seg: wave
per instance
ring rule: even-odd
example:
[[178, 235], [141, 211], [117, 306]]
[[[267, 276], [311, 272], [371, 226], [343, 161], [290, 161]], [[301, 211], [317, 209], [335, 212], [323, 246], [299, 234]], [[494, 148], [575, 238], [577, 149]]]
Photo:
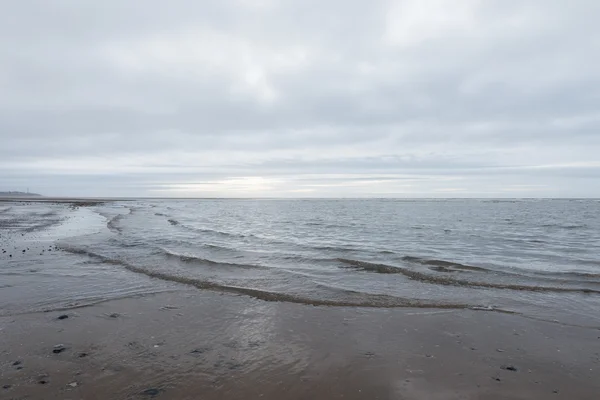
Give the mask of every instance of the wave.
[[453, 277], [432, 275], [400, 267], [355, 260], [343, 259], [336, 259], [340, 262], [354, 268], [370, 272], [394, 274], [402, 274], [410, 279], [426, 283], [448, 286], [456, 286], [476, 288], [502, 289], [535, 292], [556, 292], [567, 293], [571, 292], [589, 294], [600, 294], [600, 290], [584, 288], [574, 288], [543, 286], [536, 286], [472, 281], [458, 279]]
[[[562, 279], [572, 277], [570, 278], [575, 278], [596, 279], [600, 278], [600, 274], [596, 273], [577, 271], [548, 271], [536, 270], [534, 271], [516, 267], [510, 268], [516, 271], [514, 272], [508, 272], [504, 271], [503, 273], [513, 275], [524, 275], [531, 274], [536, 276], [545, 277], [550, 277]], [[600, 265], [600, 263], [596, 263], [590, 262], [591, 265]], [[581, 282], [581, 280], [576, 280], [576, 282]]]
[[4, 214], [8, 212], [12, 209], [12, 207], [8, 207], [6, 208], [5, 208], [1, 210], [0, 209], [0, 214]]
[[437, 272], [444, 272], [467, 271], [475, 271], [484, 272], [490, 270], [480, 267], [472, 266], [458, 263], [441, 260], [433, 259], [428, 259], [419, 257], [411, 256], [405, 256], [401, 259], [406, 262], [416, 263], [429, 266], [436, 267]]
[[546, 228], [556, 228], [569, 230], [582, 229], [588, 228], [588, 225], [584, 224], [544, 224], [540, 226]]
[[118, 225], [119, 221], [125, 216], [122, 213], [111, 218], [107, 223], [107, 227], [112, 231], [120, 234], [122, 232], [122, 228]]
[[219, 283], [211, 281], [171, 274], [164, 272], [157, 271], [134, 265], [126, 261], [114, 259], [83, 249], [66, 246], [59, 246], [61, 250], [76, 254], [85, 255], [101, 262], [113, 265], [118, 265], [132, 272], [142, 274], [155, 279], [192, 286], [202, 290], [209, 290], [224, 293], [229, 293], [249, 296], [264, 301], [293, 303], [317, 306], [355, 307], [376, 308], [427, 308], [450, 309], [466, 309], [492, 311], [507, 313], [515, 313], [510, 311], [482, 305], [475, 305], [463, 303], [447, 303], [404, 298], [379, 294], [370, 294], [345, 290], [337, 291], [347, 296], [352, 295], [348, 298], [333, 299], [329, 298], [311, 298], [299, 295]]
[[194, 227], [184, 224], [179, 221], [175, 219], [168, 219], [169, 223], [174, 226], [178, 226], [189, 231], [197, 233], [202, 233], [215, 234], [220, 236], [229, 237], [245, 238], [250, 237], [255, 236], [251, 234], [245, 235], [247, 234], [234, 233], [228, 232], [207, 228], [202, 228]]
[[316, 222], [307, 222], [303, 224], [306, 226], [317, 227], [318, 227], [330, 229], [339, 228], [347, 228], [350, 226], [346, 225], [336, 224], [321, 222], [322, 223]]
[[401, 268], [384, 264], [372, 263], [363, 261], [348, 259], [340, 258], [334, 259], [351, 267], [367, 271], [380, 273], [387, 274], [394, 274], [403, 273]]
[[161, 248], [160, 251], [166, 256], [170, 258], [174, 258], [182, 262], [187, 263], [194, 263], [216, 267], [231, 267], [249, 269], [268, 269], [268, 267], [258, 265], [246, 264], [231, 263], [225, 262], [220, 262], [195, 256], [188, 255], [177, 253], [167, 249]]
[[[510, 276], [532, 274], [536, 276], [547, 276], [565, 278], [563, 277], [596, 278], [600, 278], [600, 274], [575, 271], [552, 271], [532, 270], [515, 267], [511, 267], [507, 270], [499, 271], [490, 269], [441, 260], [433, 259], [429, 259], [411, 256], [403, 256], [402, 261], [431, 266], [431, 269], [438, 272], [475, 271], [480, 272], [494, 272], [495, 274], [512, 275]], [[600, 266], [600, 262], [592, 260], [576, 260], [576, 262], [587, 265]]]
[[202, 246], [210, 249], [221, 250], [232, 252], [238, 251], [238, 250], [232, 247], [207, 243], [203, 243]]
[[312, 249], [321, 250], [331, 251], [346, 252], [356, 252], [357, 250], [356, 248], [348, 246], [337, 246], [328, 245], [324, 246], [317, 246], [311, 247]]

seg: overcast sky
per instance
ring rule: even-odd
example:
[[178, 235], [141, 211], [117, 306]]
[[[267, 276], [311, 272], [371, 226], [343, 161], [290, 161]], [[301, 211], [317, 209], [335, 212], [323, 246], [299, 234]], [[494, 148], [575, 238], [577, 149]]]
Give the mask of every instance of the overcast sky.
[[600, 0], [417, 0], [395, 1], [337, 0], [102, 0], [17, 0], [3, 2], [0, 17], [0, 190], [31, 190], [53, 196], [208, 196], [339, 197], [600, 197]]

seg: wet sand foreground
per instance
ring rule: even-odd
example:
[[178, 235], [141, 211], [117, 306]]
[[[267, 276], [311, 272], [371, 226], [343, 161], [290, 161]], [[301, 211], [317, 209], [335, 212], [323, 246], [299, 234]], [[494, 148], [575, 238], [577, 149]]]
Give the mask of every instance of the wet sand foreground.
[[77, 309], [0, 317], [0, 399], [414, 399], [598, 399], [600, 391], [600, 330], [534, 320], [514, 315], [471, 310], [383, 309], [312, 306], [261, 301], [242, 296], [182, 289], [171, 292], [111, 301]]

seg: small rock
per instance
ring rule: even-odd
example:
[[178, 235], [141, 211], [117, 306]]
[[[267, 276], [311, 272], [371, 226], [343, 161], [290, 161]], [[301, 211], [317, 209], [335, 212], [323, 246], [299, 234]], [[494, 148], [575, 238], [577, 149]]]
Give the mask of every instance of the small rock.
[[65, 314], [61, 315], [56, 318], [59, 320], [63, 320], [69, 318], [69, 316]]
[[120, 317], [120, 314], [118, 313], [113, 313], [108, 316], [111, 318], [116, 318]]
[[72, 382], [67, 385], [73, 388], [77, 387], [78, 385], [78, 383], [76, 382]]
[[80, 353], [79, 353], [78, 357], [81, 358], [87, 357], [88, 355], [88, 353], [82, 352]]
[[501, 379], [497, 377], [495, 377], [491, 378], [499, 382], [501, 381]]
[[502, 349], [496, 349], [496, 351], [501, 353], [505, 351]]
[[555, 394], [558, 394], [560, 392], [557, 390], [553, 390], [554, 395]]
[[48, 381], [44, 379], [40, 380], [39, 379], [38, 384], [44, 385], [48, 383]]
[[22, 361], [18, 360], [16, 361], [14, 361], [12, 365], [15, 366], [21, 365], [22, 363]]
[[503, 365], [505, 366], [501, 366], [501, 370], [502, 369], [510, 371], [514, 371], [515, 372], [519, 370], [514, 366], [510, 365]]
[[54, 354], [58, 354], [66, 350], [66, 348], [63, 344], [59, 344], [54, 346], [53, 351]]
[[152, 397], [158, 395], [160, 392], [160, 390], [155, 388], [149, 388], [140, 393], [145, 396], [150, 396]]
[[12, 386], [10, 384], [6, 384], [5, 386], [4, 384], [2, 388], [6, 390], [10, 389]]

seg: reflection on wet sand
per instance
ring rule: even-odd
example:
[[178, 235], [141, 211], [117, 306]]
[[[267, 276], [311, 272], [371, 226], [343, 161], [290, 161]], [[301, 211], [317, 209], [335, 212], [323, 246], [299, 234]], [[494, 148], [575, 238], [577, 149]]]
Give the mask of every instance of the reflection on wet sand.
[[[12, 398], [55, 399], [73, 398], [258, 399], [329, 399], [334, 398], [377, 399], [546, 399], [559, 393], [561, 398], [593, 399], [600, 387], [594, 373], [600, 354], [589, 350], [598, 347], [598, 330], [570, 327], [567, 333], [561, 325], [491, 312], [463, 310], [440, 311], [415, 309], [382, 310], [336, 307], [319, 307], [282, 303], [271, 303], [240, 296], [190, 290], [113, 301], [60, 314], [42, 313], [0, 318], [2, 355], [1, 384], [11, 386], [2, 393]], [[60, 343], [65, 350], [55, 355], [53, 350]]]

